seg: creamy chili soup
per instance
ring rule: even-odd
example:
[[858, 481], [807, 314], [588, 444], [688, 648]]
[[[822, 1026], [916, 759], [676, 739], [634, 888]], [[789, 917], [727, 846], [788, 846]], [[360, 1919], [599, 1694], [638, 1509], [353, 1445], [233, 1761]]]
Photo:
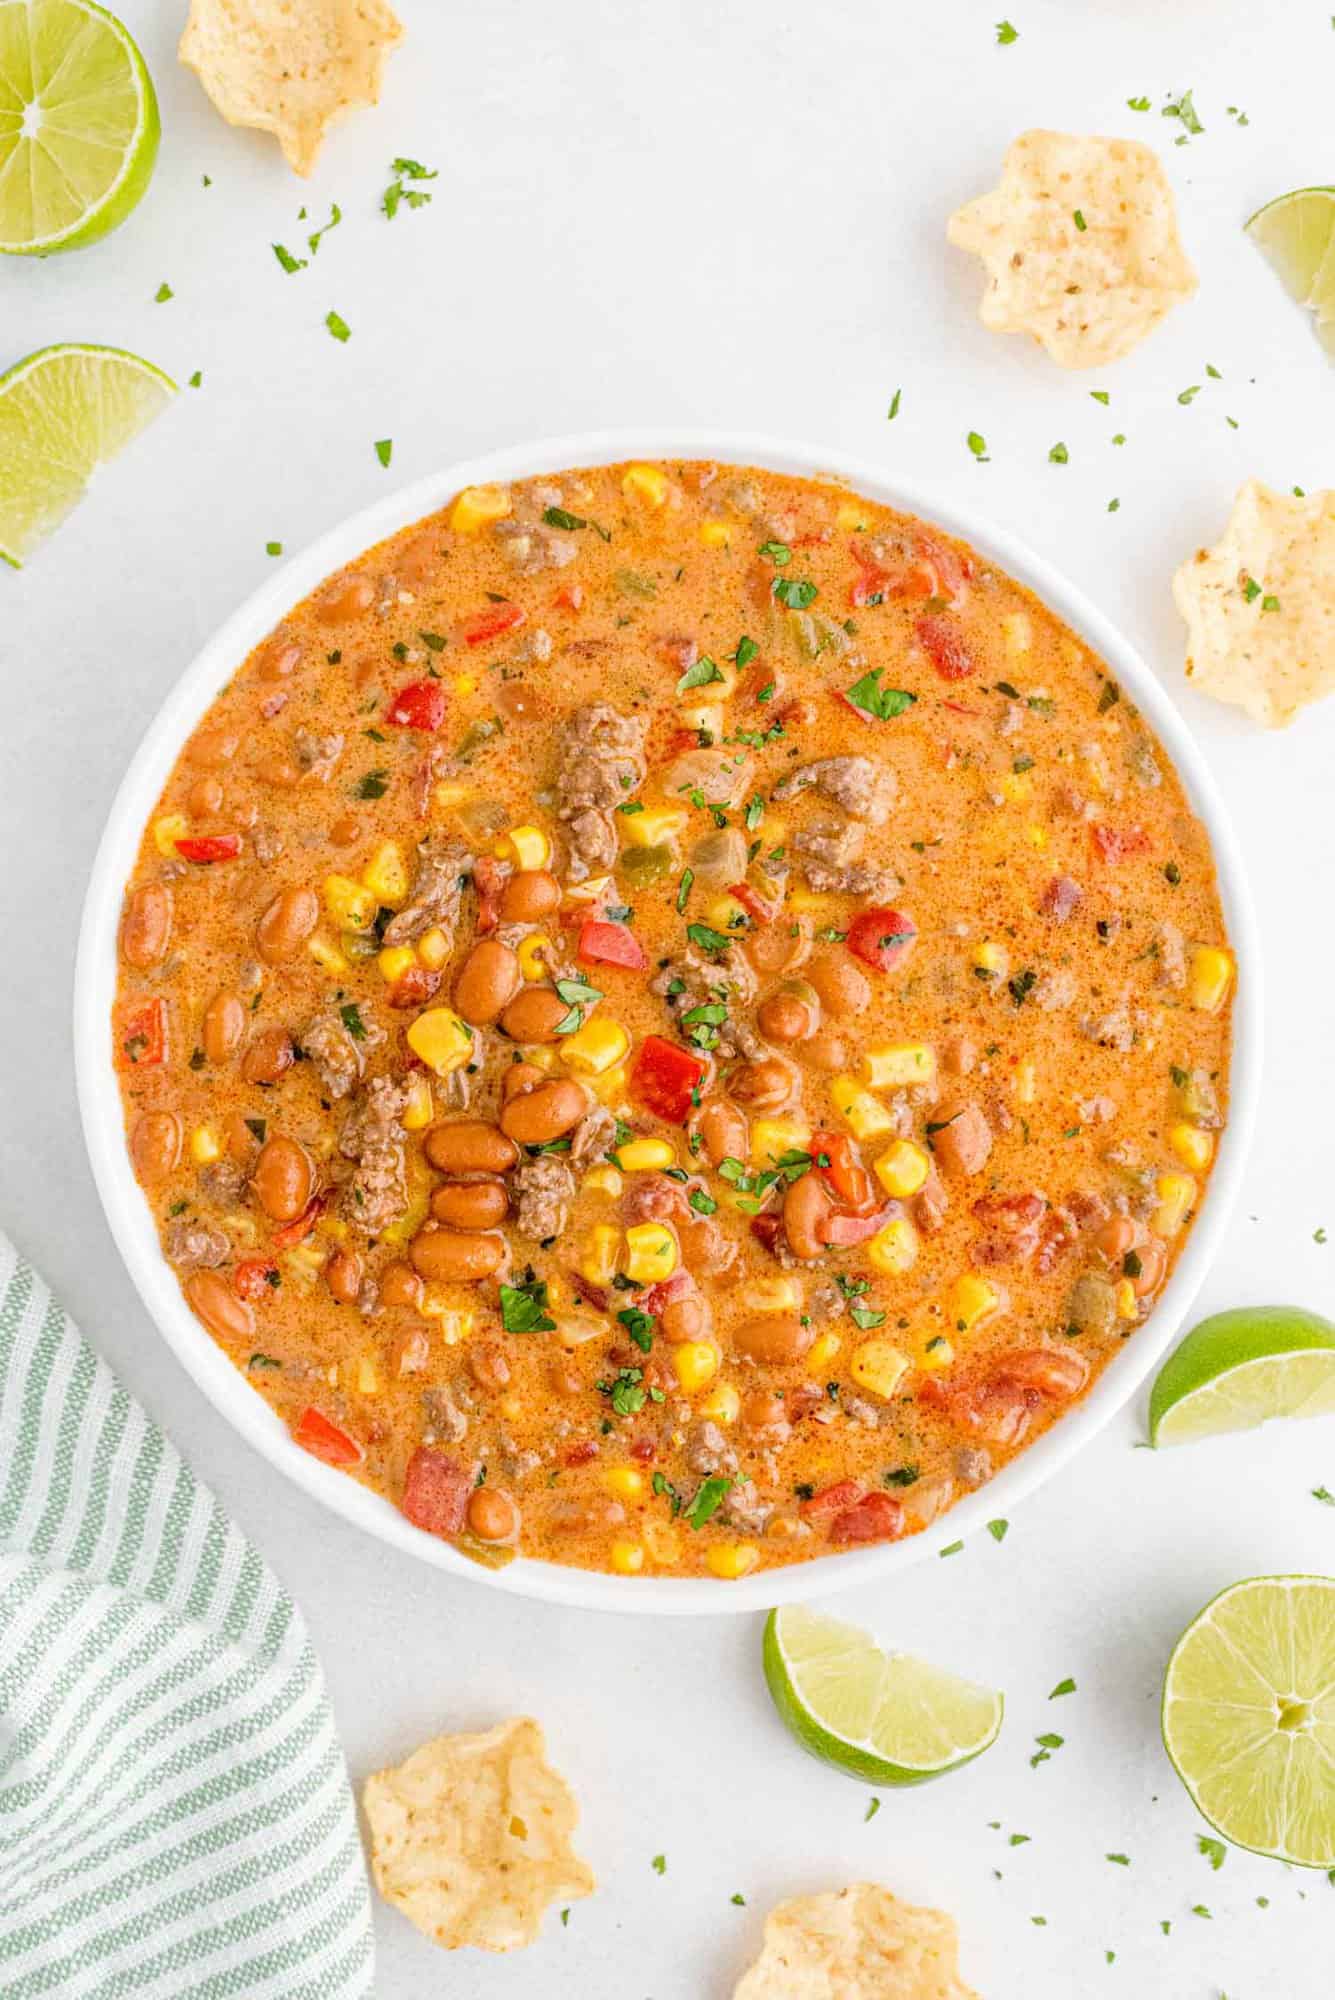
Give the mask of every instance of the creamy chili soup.
[[629, 464], [469, 490], [323, 584], [243, 663], [188, 741], [147, 828], [126, 899], [114, 1033], [131, 1153], [169, 1260], [200, 1321], [308, 1450], [386, 1495], [413, 1523], [492, 1565], [525, 1554], [622, 1573], [737, 1575], [920, 1530], [1059, 1419], [1149, 1314], [1200, 1207], [1227, 1107], [1232, 966], [1208, 841], [1162, 748], [1105, 665], [1022, 586], [931, 526], [822, 482], [709, 463]]

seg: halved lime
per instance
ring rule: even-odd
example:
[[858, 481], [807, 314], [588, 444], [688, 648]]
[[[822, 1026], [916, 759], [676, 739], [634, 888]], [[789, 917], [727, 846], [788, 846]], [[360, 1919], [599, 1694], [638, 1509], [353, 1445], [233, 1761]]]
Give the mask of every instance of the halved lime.
[[111, 231], [130, 214], [148, 185], [156, 158], [160, 131], [158, 108], [149, 73], [131, 36], [115, 17], [89, 0], [0, 0], [0, 252], [42, 255], [87, 244]]
[[1335, 1866], [1335, 1579], [1299, 1575], [1250, 1579], [1230, 1587], [1212, 1601], [1177, 1642], [1166, 1672], [1162, 1708], [1163, 1738], [1170, 1759], [1202, 1814], [1230, 1841], [1275, 1858], [1317, 1868]]
[[773, 1700], [788, 1729], [810, 1753], [871, 1784], [884, 1787], [912, 1785], [951, 1771], [977, 1756], [994, 1741], [1002, 1724], [1004, 1697], [909, 1656], [881, 1651], [864, 1631], [802, 1606], [787, 1606], [771, 1612], [764, 1635], [764, 1671]]
[[157, 415], [177, 389], [175, 383], [160, 370], [133, 354], [107, 347], [66, 344], [39, 350], [0, 377], [0, 558], [16, 568], [80, 501], [98, 467], [110, 460]]
[[1308, 187], [1279, 196], [1258, 210], [1246, 224], [1247, 232], [1273, 266], [1292, 297], [1315, 315], [1318, 335], [1329, 354], [1335, 359], [1335, 187]]
[[1213, 1315], [1196, 1326], [1163, 1365], [1154, 1384], [1150, 1402], [1150, 1439], [1155, 1448], [1191, 1442], [1206, 1437], [1254, 1428], [1270, 1418], [1321, 1416], [1335, 1411], [1335, 1325], [1316, 1314], [1294, 1307], [1243, 1307]]

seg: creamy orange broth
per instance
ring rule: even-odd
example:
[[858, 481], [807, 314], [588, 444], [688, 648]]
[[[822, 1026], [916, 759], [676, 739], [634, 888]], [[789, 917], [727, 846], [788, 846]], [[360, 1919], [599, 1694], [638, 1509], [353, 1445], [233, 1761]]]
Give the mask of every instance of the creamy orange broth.
[[603, 468], [468, 492], [323, 584], [243, 663], [185, 747], [146, 831], [127, 897], [114, 1034], [132, 1156], [170, 1257], [203, 1324], [304, 1444], [485, 1562], [525, 1553], [589, 1568], [727, 1576], [919, 1530], [1058, 1419], [1150, 1312], [1199, 1206], [1227, 1105], [1232, 969], [1207, 838], [1153, 733], [1103, 664], [1026, 589], [925, 524], [815, 480], [695, 463]]

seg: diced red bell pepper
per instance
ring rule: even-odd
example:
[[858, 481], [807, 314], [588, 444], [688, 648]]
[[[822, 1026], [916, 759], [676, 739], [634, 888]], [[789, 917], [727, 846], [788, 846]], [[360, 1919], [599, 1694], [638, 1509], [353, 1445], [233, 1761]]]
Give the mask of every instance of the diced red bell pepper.
[[875, 1198], [870, 1175], [858, 1156], [854, 1143], [847, 1134], [818, 1129], [813, 1133], [808, 1150], [817, 1163], [816, 1170], [839, 1199], [853, 1211], [862, 1211], [871, 1207]]
[[638, 1295], [636, 1303], [644, 1311], [654, 1316], [659, 1315], [668, 1303], [688, 1295], [695, 1290], [695, 1281], [688, 1271], [678, 1270], [672, 1276], [653, 1285]]
[[361, 1463], [365, 1455], [363, 1447], [316, 1407], [308, 1406], [293, 1427], [292, 1434], [296, 1442], [313, 1455], [336, 1467], [347, 1468]]
[[605, 964], [631, 970], [643, 970], [647, 965], [647, 958], [638, 940], [624, 924], [593, 918], [586, 918], [581, 925], [577, 950], [578, 957], [587, 964]]
[[394, 725], [422, 732], [434, 732], [442, 725], [446, 711], [446, 694], [443, 684], [438, 680], [428, 678], [406, 684], [395, 696], [387, 712], [387, 720]]
[[643, 1040], [632, 1068], [630, 1082], [633, 1094], [651, 1112], [668, 1123], [685, 1125], [694, 1107], [693, 1098], [707, 1072], [708, 1064], [703, 1056], [665, 1038], [651, 1034]]
[[127, 1065], [140, 1068], [160, 1065], [165, 1061], [167, 1050], [167, 1003], [161, 998], [154, 998], [128, 1016], [124, 1021], [119, 1047], [121, 1059]]
[[412, 1523], [428, 1532], [445, 1536], [456, 1534], [463, 1528], [468, 1499], [474, 1485], [473, 1474], [457, 1457], [434, 1447], [418, 1446], [409, 1461], [405, 1473], [401, 1510]]
[[264, 1259], [246, 1259], [238, 1263], [233, 1273], [233, 1286], [240, 1297], [252, 1303], [267, 1297], [271, 1290], [270, 1273], [276, 1273], [276, 1266]]
[[584, 1440], [568, 1448], [563, 1455], [562, 1464], [567, 1467], [575, 1467], [590, 1463], [597, 1459], [599, 1452], [598, 1444], [592, 1440]]
[[742, 906], [757, 924], [766, 925], [773, 921], [778, 912], [778, 906], [765, 902], [751, 886], [744, 881], [729, 886], [727, 893]]
[[863, 1498], [866, 1488], [857, 1479], [846, 1479], [834, 1483], [801, 1502], [799, 1509], [802, 1518], [818, 1529], [827, 1528], [836, 1517], [858, 1503]]
[[270, 1243], [277, 1249], [291, 1248], [309, 1235], [316, 1222], [329, 1206], [331, 1195], [327, 1192], [313, 1195], [300, 1215], [273, 1232]]
[[463, 629], [464, 642], [471, 647], [485, 644], [525, 624], [526, 616], [524, 609], [516, 604], [508, 602], [491, 606]]
[[581, 611], [584, 600], [584, 590], [582, 585], [576, 583], [563, 586], [557, 592], [553, 600], [555, 608], [569, 611], [573, 613]]
[[914, 629], [916, 637], [940, 677], [949, 682], [969, 677], [976, 669], [976, 663], [962, 635], [956, 626], [943, 617], [930, 616], [917, 619]]
[[1126, 859], [1149, 851], [1151, 844], [1150, 836], [1139, 826], [1119, 828], [1101, 822], [1090, 825], [1091, 844], [1097, 859], [1113, 866]]
[[904, 1512], [903, 1504], [888, 1493], [872, 1492], [851, 1507], [837, 1515], [829, 1525], [827, 1538], [832, 1543], [864, 1543], [897, 1538], [903, 1532]]
[[211, 864], [236, 858], [240, 855], [242, 846], [241, 836], [235, 834], [211, 836], [189, 836], [178, 838], [174, 843], [177, 853], [185, 860], [198, 864]]
[[906, 958], [917, 936], [916, 926], [911, 917], [890, 907], [876, 906], [860, 913], [852, 922], [846, 936], [847, 947], [852, 954], [874, 970], [888, 973]]

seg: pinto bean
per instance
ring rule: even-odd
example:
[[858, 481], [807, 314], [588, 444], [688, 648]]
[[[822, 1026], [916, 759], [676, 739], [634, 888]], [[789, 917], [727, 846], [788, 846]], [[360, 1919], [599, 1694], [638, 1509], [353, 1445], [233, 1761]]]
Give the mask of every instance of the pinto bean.
[[502, 1014], [522, 983], [522, 974], [516, 953], [496, 938], [486, 937], [475, 944], [457, 975], [454, 986], [455, 1011], [471, 1026], [489, 1025]]
[[472, 1234], [441, 1228], [420, 1231], [409, 1246], [413, 1269], [426, 1280], [470, 1282], [492, 1275], [502, 1266], [506, 1252], [505, 1240], [498, 1234]]
[[1135, 1255], [1139, 1262], [1139, 1271], [1130, 1276], [1133, 1294], [1138, 1298], [1151, 1295], [1162, 1280], [1166, 1268], [1167, 1256], [1164, 1246], [1157, 1239], [1150, 1238], [1135, 1247]]
[[295, 1063], [295, 1054], [291, 1038], [285, 1030], [275, 1026], [260, 1029], [252, 1039], [241, 1060], [241, 1074], [247, 1082], [259, 1085], [274, 1084]]
[[387, 1307], [417, 1307], [420, 1303], [423, 1291], [422, 1280], [406, 1261], [394, 1260], [384, 1267], [380, 1279], [380, 1302]]
[[734, 1068], [728, 1079], [730, 1094], [749, 1110], [760, 1112], [772, 1112], [787, 1103], [793, 1091], [794, 1077], [786, 1062], [776, 1056], [741, 1063]]
[[179, 1160], [181, 1148], [181, 1124], [177, 1115], [169, 1111], [144, 1112], [135, 1122], [130, 1138], [130, 1151], [136, 1174], [143, 1183], [152, 1184], [165, 1179], [175, 1168]]
[[976, 1103], [968, 1101], [962, 1104], [938, 1109], [934, 1114], [932, 1140], [936, 1162], [944, 1172], [971, 1175], [981, 1171], [990, 1156], [993, 1140], [991, 1127], [986, 1116]]
[[1113, 1262], [1119, 1265], [1144, 1232], [1131, 1216], [1118, 1214], [1111, 1217], [1096, 1231], [1095, 1240], [1098, 1248]]
[[370, 609], [375, 599], [375, 586], [371, 579], [363, 574], [352, 572], [338, 578], [323, 594], [316, 606], [316, 614], [321, 623], [328, 624], [344, 623], [363, 615]]
[[802, 1042], [809, 1038], [820, 1025], [820, 1002], [813, 986], [804, 981], [791, 981], [778, 988], [762, 1001], [757, 1011], [757, 1020], [761, 1033], [769, 1040], [783, 1044]]
[[235, 733], [219, 728], [199, 730], [188, 745], [187, 754], [193, 761], [209, 769], [219, 769], [231, 762], [239, 745], [239, 738]]
[[276, 682], [290, 677], [301, 664], [302, 650], [300, 643], [293, 639], [274, 636], [262, 647], [256, 661], [256, 673], [258, 678], [267, 682]]
[[739, 1414], [742, 1425], [751, 1432], [768, 1432], [776, 1443], [787, 1437], [790, 1430], [785, 1403], [781, 1396], [773, 1392], [757, 1391], [743, 1398]]
[[324, 1277], [331, 1296], [340, 1304], [354, 1304], [359, 1297], [362, 1279], [362, 1266], [360, 1258], [356, 1254], [340, 1248], [330, 1258], [325, 1268]]
[[570, 1079], [549, 1080], [511, 1099], [501, 1110], [501, 1126], [506, 1135], [518, 1144], [526, 1146], [546, 1144], [570, 1131], [579, 1121], [588, 1107], [588, 1095], [581, 1085]]
[[510, 1363], [502, 1348], [497, 1344], [485, 1342], [471, 1347], [468, 1357], [469, 1372], [476, 1384], [488, 1393], [499, 1393], [507, 1387], [511, 1379]]
[[506, 1172], [518, 1162], [519, 1154], [516, 1144], [493, 1124], [478, 1120], [461, 1120], [434, 1126], [426, 1134], [424, 1148], [430, 1164], [442, 1172], [455, 1175], [483, 1173], [498, 1174]]
[[707, 1302], [700, 1293], [694, 1291], [670, 1300], [664, 1304], [658, 1317], [658, 1327], [665, 1340], [673, 1344], [704, 1339], [710, 1330], [711, 1318]]
[[511, 1100], [535, 1088], [546, 1079], [546, 1072], [535, 1064], [521, 1061], [512, 1064], [502, 1073], [501, 1090], [502, 1101], [508, 1104]]
[[520, 1518], [519, 1509], [512, 1497], [502, 1488], [485, 1485], [475, 1488], [468, 1500], [466, 1514], [468, 1526], [479, 1539], [494, 1543], [510, 1542], [517, 1536]]
[[207, 776], [199, 779], [189, 788], [186, 799], [187, 812], [192, 819], [210, 818], [219, 813], [224, 797], [222, 785], [216, 777]]
[[1053, 1399], [1065, 1399], [1078, 1393], [1089, 1376], [1089, 1365], [1082, 1355], [1071, 1349], [1063, 1350], [1036, 1348], [1017, 1351], [1004, 1356], [995, 1369], [997, 1379], [1024, 1389], [1031, 1389]]
[[551, 986], [527, 985], [514, 995], [501, 1016], [500, 1024], [504, 1033], [517, 1043], [544, 1044], [556, 1039], [556, 1027], [570, 1015], [570, 1007]]
[[256, 775], [261, 783], [276, 789], [291, 789], [298, 783], [301, 775], [295, 763], [285, 756], [277, 754], [263, 758], [256, 766]]
[[793, 1255], [804, 1260], [811, 1260], [821, 1255], [827, 1247], [825, 1229], [831, 1210], [831, 1202], [818, 1176], [811, 1171], [790, 1185], [785, 1195], [782, 1213], [784, 1232]]
[[799, 1314], [767, 1314], [744, 1322], [732, 1333], [733, 1345], [743, 1356], [760, 1363], [782, 1365], [797, 1361], [808, 1351], [815, 1337], [814, 1325], [805, 1325]]
[[189, 1304], [212, 1334], [222, 1340], [248, 1340], [254, 1333], [254, 1313], [249, 1304], [239, 1297], [227, 1277], [218, 1270], [202, 1269], [193, 1272], [187, 1280], [184, 1288]]
[[545, 868], [520, 871], [507, 879], [500, 893], [499, 914], [502, 921], [508, 923], [538, 923], [557, 909], [561, 900], [561, 891], [558, 879]]
[[304, 1149], [295, 1140], [280, 1134], [268, 1139], [261, 1150], [252, 1175], [251, 1184], [261, 1208], [274, 1222], [289, 1222], [301, 1214], [310, 1198], [314, 1177], [311, 1161]]
[[860, 1015], [870, 1005], [872, 994], [870, 981], [846, 952], [826, 952], [812, 959], [806, 969], [806, 978], [815, 989], [826, 1011], [837, 1019]]
[[314, 891], [305, 886], [295, 885], [282, 890], [267, 906], [256, 927], [257, 949], [266, 963], [277, 964], [292, 958], [315, 930], [319, 917], [319, 903]]
[[212, 1000], [204, 1013], [201, 1030], [201, 1038], [205, 1054], [211, 1063], [219, 1064], [227, 1060], [242, 1043], [246, 1026], [246, 1013], [242, 1001], [233, 993], [221, 991]]
[[819, 1029], [803, 1043], [800, 1053], [803, 1062], [822, 1072], [833, 1073], [849, 1069], [852, 1065], [850, 1047], [845, 1038], [830, 1026]]
[[431, 1212], [438, 1221], [452, 1228], [468, 1231], [484, 1230], [494, 1227], [506, 1217], [509, 1205], [505, 1187], [499, 1180], [483, 1179], [472, 1181], [450, 1181], [436, 1188], [431, 1198]]
[[707, 1101], [692, 1118], [690, 1128], [692, 1137], [698, 1134], [700, 1144], [710, 1164], [717, 1167], [724, 1158], [746, 1161], [749, 1150], [749, 1123], [743, 1111], [728, 1098], [715, 1098]]
[[165, 957], [170, 939], [172, 923], [172, 899], [170, 890], [163, 884], [149, 883], [135, 890], [128, 900], [121, 926], [121, 951], [126, 963], [137, 969], [147, 969], [157, 964]]

